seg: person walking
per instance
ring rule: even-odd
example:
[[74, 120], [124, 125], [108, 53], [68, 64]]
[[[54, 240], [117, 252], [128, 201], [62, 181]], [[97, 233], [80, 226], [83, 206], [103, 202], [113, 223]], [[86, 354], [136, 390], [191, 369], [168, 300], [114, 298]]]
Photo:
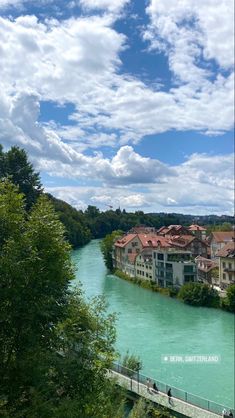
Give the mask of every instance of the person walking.
[[172, 398], [171, 388], [169, 388], [167, 392], [168, 398], [169, 403], [171, 403], [171, 396]]
[[229, 412], [229, 417], [233, 418], [233, 414], [231, 410]]
[[146, 383], [147, 381], [147, 392], [150, 392], [150, 380], [148, 377]]
[[156, 384], [154, 381], [153, 386], [153, 391], [157, 393], [158, 393], [158, 389]]
[[222, 417], [226, 417], [227, 415], [227, 410], [224, 408], [222, 412]]

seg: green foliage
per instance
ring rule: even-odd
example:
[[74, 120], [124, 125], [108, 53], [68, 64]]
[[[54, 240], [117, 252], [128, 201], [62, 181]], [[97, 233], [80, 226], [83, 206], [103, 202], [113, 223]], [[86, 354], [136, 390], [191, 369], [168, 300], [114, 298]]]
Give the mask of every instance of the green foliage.
[[143, 366], [142, 362], [139, 357], [133, 354], [129, 354], [129, 351], [126, 352], [128, 353], [126, 353], [121, 361], [122, 366], [126, 368], [130, 372], [129, 374], [130, 378], [134, 373], [134, 372], [138, 372], [141, 370]]
[[173, 416], [166, 408], [159, 406], [152, 406], [151, 408], [150, 406], [149, 417], [150, 418], [173, 418]]
[[135, 402], [135, 403], [128, 417], [129, 418], [148, 418], [149, 416], [148, 411], [149, 413], [149, 404], [143, 398], [139, 398], [139, 400]]
[[48, 196], [54, 207], [58, 215], [60, 220], [65, 227], [65, 235], [71, 245], [74, 247], [82, 246], [86, 244], [90, 241], [92, 237], [91, 232], [87, 226], [87, 221], [82, 211], [77, 210], [67, 203], [48, 194]]
[[228, 232], [233, 230], [233, 223], [231, 222], [223, 222], [223, 223], [215, 225], [208, 225], [207, 230], [207, 234], [210, 234], [212, 232]]
[[118, 231], [114, 231], [110, 234], [106, 235], [106, 237], [102, 240], [101, 245], [101, 249], [105, 262], [107, 268], [111, 271], [113, 271], [113, 266], [112, 253], [114, 241], [119, 237], [123, 235], [123, 232], [119, 230]]
[[219, 306], [219, 296], [217, 291], [213, 288], [206, 284], [198, 283], [187, 283], [180, 288], [178, 295], [179, 298], [183, 300], [184, 303], [196, 306], [200, 306], [217, 307]]
[[227, 310], [231, 312], [235, 313], [235, 284], [231, 285], [227, 288], [227, 294], [226, 298], [222, 299], [221, 304], [223, 309]]
[[80, 290], [74, 293], [68, 286], [74, 275], [70, 259], [70, 246], [64, 239], [64, 228], [57, 218], [52, 205], [45, 196], [40, 197], [30, 213], [25, 212], [23, 195], [18, 193], [17, 187], [3, 181], [0, 185], [0, 225], [1, 231], [0, 254], [0, 388], [1, 411], [0, 415], [7, 418], [107, 418], [114, 417], [122, 403], [123, 395], [107, 377], [106, 371], [115, 356], [113, 345], [115, 340], [114, 315], [106, 315], [106, 307], [103, 298], [95, 298], [89, 305], [85, 302]]
[[12, 147], [9, 151], [4, 153], [2, 147], [0, 149], [0, 180], [7, 178], [11, 180], [11, 182], [18, 186], [21, 193], [25, 194], [26, 208], [30, 209], [35, 202], [42, 191], [42, 186], [40, 180], [39, 173], [35, 172], [32, 164], [28, 161], [28, 157], [25, 151], [17, 147]]

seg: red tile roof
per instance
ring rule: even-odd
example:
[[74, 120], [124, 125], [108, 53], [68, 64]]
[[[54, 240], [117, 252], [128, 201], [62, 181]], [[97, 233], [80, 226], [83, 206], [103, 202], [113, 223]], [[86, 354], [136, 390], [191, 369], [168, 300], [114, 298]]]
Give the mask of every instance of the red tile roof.
[[120, 237], [119, 239], [115, 241], [114, 245], [118, 247], [124, 248], [131, 240], [137, 236], [137, 234], [126, 234], [128, 235], [124, 235], [121, 239]]
[[193, 231], [206, 231], [206, 228], [203, 227], [195, 224], [193, 224], [189, 226], [188, 229], [188, 230]]
[[221, 231], [219, 232], [212, 232], [212, 237], [217, 243], [226, 242], [232, 241], [235, 237], [235, 231], [221, 232]]
[[213, 269], [218, 267], [218, 262], [214, 260], [209, 259], [199, 256], [198, 255], [195, 259], [198, 269], [202, 270], [203, 271], [207, 272]]
[[234, 241], [230, 241], [232, 242], [229, 242], [221, 249], [216, 253], [216, 256], [221, 257], [228, 257], [232, 258], [235, 257], [235, 243]]
[[154, 234], [138, 234], [138, 236], [142, 244], [143, 248], [150, 247], [156, 247], [160, 246], [164, 247], [168, 247], [170, 246], [168, 240], [169, 242], [168, 238]]

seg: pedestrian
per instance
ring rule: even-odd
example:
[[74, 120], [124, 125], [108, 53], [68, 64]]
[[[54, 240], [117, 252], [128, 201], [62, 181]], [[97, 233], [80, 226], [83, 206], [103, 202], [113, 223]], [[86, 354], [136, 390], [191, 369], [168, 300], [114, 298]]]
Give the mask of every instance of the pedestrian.
[[233, 418], [233, 414], [231, 410], [229, 412], [229, 417]]
[[146, 383], [147, 381], [147, 391], [150, 392], [150, 380], [148, 377]]
[[170, 403], [171, 402], [172, 392], [171, 394], [171, 389], [170, 387], [167, 393], [169, 402]]
[[225, 417], [227, 416], [227, 410], [224, 408], [222, 412], [222, 416]]
[[154, 381], [153, 386], [154, 393], [155, 391], [157, 394], [158, 390], [156, 383]]

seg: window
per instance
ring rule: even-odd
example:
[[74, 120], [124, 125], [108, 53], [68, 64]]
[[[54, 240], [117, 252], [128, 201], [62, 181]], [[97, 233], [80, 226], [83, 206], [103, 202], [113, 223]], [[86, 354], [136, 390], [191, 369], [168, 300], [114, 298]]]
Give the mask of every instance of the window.
[[222, 264], [223, 269], [224, 268], [226, 268], [226, 263], [224, 261]]
[[166, 263], [166, 269], [171, 269], [172, 271], [172, 264], [170, 263]]
[[223, 280], [226, 280], [226, 275], [227, 274], [223, 273]]
[[130, 247], [128, 250], [128, 254], [131, 254], [132, 253], [132, 249]]
[[164, 254], [160, 253], [158, 253], [157, 256], [158, 260], [164, 260]]
[[190, 266], [184, 266], [184, 273], [193, 273], [194, 271], [194, 266], [192, 265], [188, 265]]
[[147, 279], [149, 277], [147, 272], [146, 275]]
[[229, 276], [229, 280], [232, 281], [233, 280], [233, 276], [230, 272]]
[[229, 270], [233, 269], [232, 268], [232, 264], [230, 262], [228, 266]]

